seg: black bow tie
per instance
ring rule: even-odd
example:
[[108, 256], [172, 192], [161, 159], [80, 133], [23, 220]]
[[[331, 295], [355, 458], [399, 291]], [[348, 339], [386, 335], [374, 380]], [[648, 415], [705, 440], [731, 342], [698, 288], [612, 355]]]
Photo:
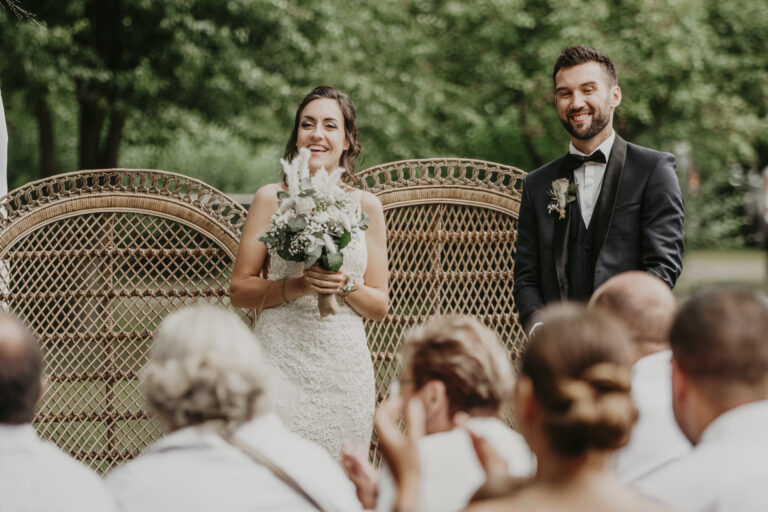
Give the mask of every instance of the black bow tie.
[[573, 170], [583, 165], [588, 162], [606, 163], [606, 159], [604, 153], [600, 150], [595, 150], [592, 154], [587, 156], [573, 153], [569, 153], [567, 157], [570, 165]]

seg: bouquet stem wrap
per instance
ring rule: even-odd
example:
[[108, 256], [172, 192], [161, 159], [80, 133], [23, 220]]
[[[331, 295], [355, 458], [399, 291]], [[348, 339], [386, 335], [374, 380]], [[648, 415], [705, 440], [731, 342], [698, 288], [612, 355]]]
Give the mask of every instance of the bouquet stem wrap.
[[318, 308], [322, 318], [339, 312], [339, 308], [337, 300], [335, 295], [331, 294], [318, 294]]
[[[303, 262], [305, 269], [317, 264], [325, 270], [339, 272], [343, 264], [342, 249], [348, 245], [352, 239], [368, 227], [368, 218], [342, 186], [341, 179], [345, 169], [339, 168], [327, 173], [323, 167], [310, 176], [308, 164], [311, 153], [307, 148], [301, 148], [292, 163], [281, 160], [288, 190], [278, 192], [278, 208], [271, 218], [269, 229], [259, 239], [286, 261]], [[322, 317], [338, 313], [339, 307], [335, 294], [318, 294], [318, 308]]]

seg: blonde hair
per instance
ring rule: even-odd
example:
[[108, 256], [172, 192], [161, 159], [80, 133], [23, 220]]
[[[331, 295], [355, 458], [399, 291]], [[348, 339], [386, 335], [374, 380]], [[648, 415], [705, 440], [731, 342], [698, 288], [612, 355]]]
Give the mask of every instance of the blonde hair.
[[267, 382], [267, 369], [259, 346], [253, 334], [234, 313], [208, 305], [199, 305], [174, 312], [167, 316], [157, 329], [147, 364], [142, 374], [142, 383], [148, 404], [173, 430], [192, 425], [205, 424], [215, 428], [232, 429], [263, 412]]
[[450, 415], [462, 411], [483, 410], [496, 413], [511, 398], [514, 380], [510, 361], [495, 332], [470, 316], [440, 316], [432, 319], [411, 331], [405, 338], [402, 353], [403, 365], [418, 390], [431, 380], [438, 380], [444, 383], [450, 404]]
[[523, 356], [521, 372], [532, 380], [535, 398], [542, 408], [544, 416], [544, 428], [555, 451], [564, 456], [578, 457], [594, 449], [616, 450], [627, 443], [638, 413], [630, 393], [631, 381], [632, 348], [628, 333], [622, 324], [612, 316], [598, 310], [587, 310], [584, 306], [566, 303], [547, 307], [537, 318], [542, 324], [536, 331]]

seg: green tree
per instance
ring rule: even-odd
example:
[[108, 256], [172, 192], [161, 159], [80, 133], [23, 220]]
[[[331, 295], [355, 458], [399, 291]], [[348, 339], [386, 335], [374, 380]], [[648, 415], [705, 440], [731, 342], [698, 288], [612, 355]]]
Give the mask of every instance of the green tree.
[[56, 145], [51, 103], [75, 103], [78, 121], [78, 168], [115, 167], [119, 161], [119, 150], [127, 123], [160, 142], [164, 142], [163, 132], [179, 120], [178, 111], [196, 111], [210, 120], [230, 123], [257, 139], [270, 132], [268, 127], [252, 133], [253, 123], [242, 122], [260, 111], [258, 106], [280, 107], [291, 94], [295, 76], [291, 71], [307, 64], [316, 46], [313, 39], [320, 34], [312, 28], [313, 11], [276, 0], [186, 1], [178, 2], [77, 0], [72, 2], [41, 1], [29, 3], [28, 8], [36, 14], [39, 24], [28, 23], [0, 11], [0, 47], [6, 56], [0, 71], [6, 91], [23, 91], [37, 118], [40, 147], [40, 174], [46, 176], [57, 170]]

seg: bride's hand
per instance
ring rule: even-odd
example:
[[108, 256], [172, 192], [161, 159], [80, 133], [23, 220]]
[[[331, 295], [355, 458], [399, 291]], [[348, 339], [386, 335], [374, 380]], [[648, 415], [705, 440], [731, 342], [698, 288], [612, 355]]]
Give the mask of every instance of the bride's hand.
[[304, 270], [303, 279], [306, 290], [311, 293], [331, 294], [335, 294], [342, 291], [348, 279], [347, 275], [341, 272], [334, 272], [325, 270], [316, 264], [309, 268]]

